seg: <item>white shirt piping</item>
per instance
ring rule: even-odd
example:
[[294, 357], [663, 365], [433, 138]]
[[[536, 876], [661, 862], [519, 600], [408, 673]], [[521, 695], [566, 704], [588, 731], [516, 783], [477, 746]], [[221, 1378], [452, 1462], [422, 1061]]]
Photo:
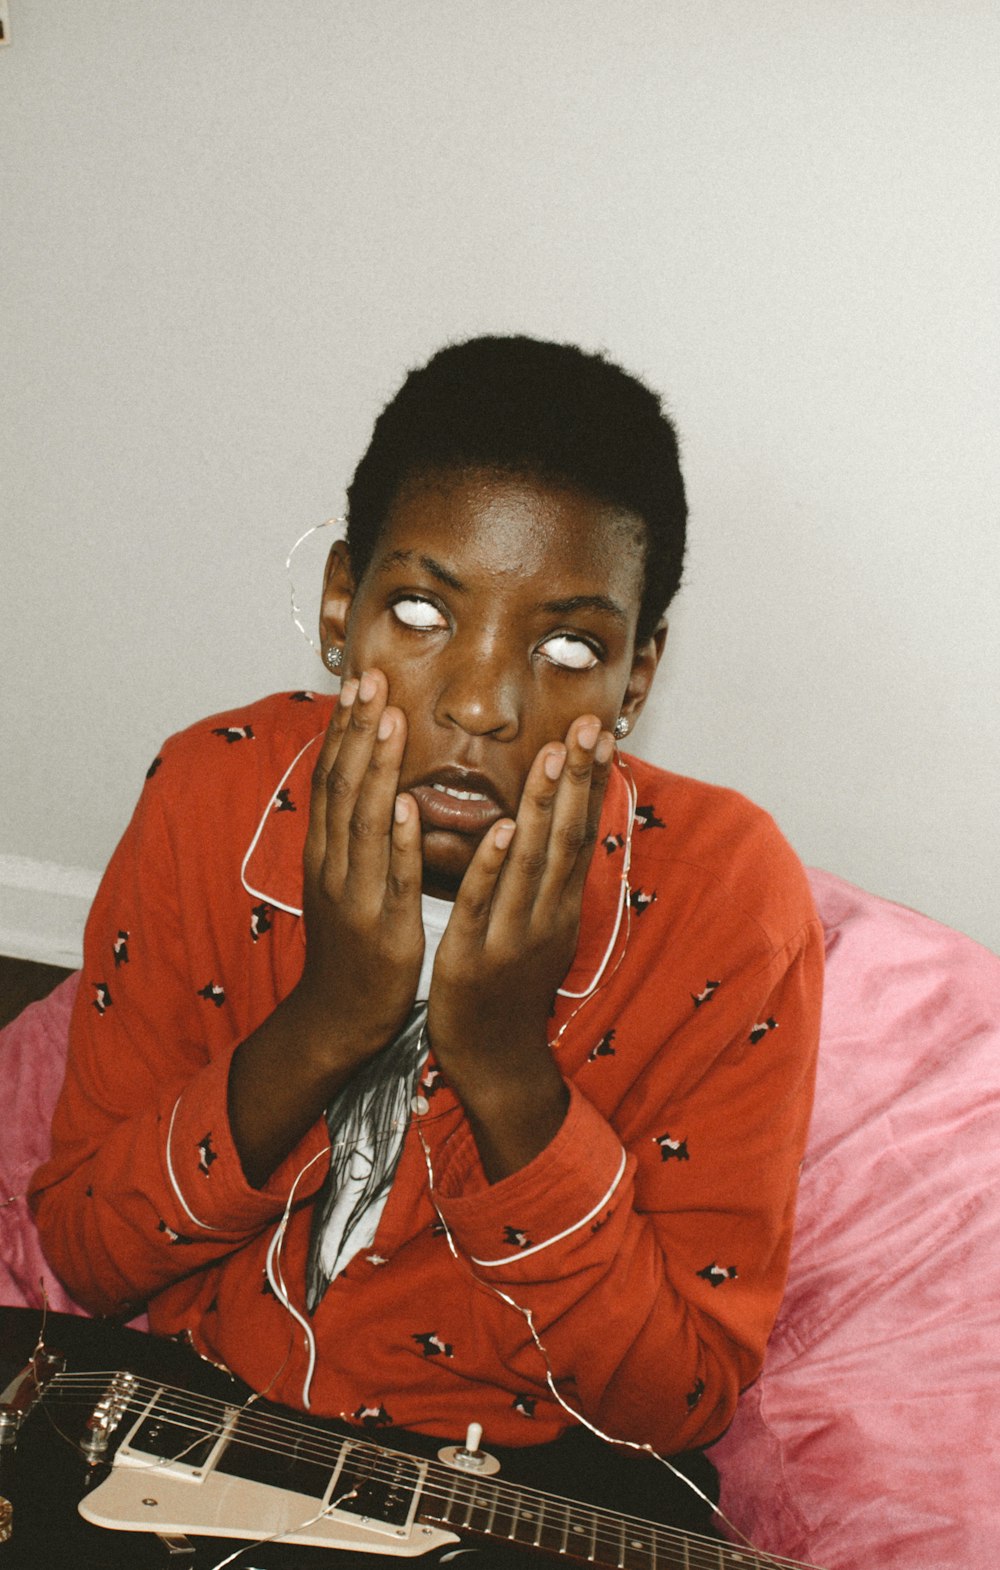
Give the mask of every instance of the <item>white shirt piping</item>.
[[610, 1201], [620, 1183], [626, 1169], [627, 1155], [625, 1150], [622, 1146], [620, 1163], [614, 1179], [609, 1189], [592, 1209], [577, 1222], [546, 1240], [501, 1259], [487, 1260], [472, 1257], [472, 1263], [483, 1268], [496, 1268], [512, 1264], [557, 1244], [590, 1222]]
[[193, 1223], [205, 1231], [216, 1232], [221, 1230], [201, 1221], [189, 1207], [176, 1178], [173, 1166], [171, 1152], [172, 1135], [181, 1097], [179, 1095], [173, 1107], [167, 1134], [165, 1154], [168, 1175], [175, 1194], [185, 1213]]

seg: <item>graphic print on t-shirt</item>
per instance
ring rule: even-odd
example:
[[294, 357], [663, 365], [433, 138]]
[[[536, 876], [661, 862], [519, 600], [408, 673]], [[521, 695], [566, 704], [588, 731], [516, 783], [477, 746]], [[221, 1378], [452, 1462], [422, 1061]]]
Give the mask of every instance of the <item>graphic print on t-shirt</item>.
[[356, 1253], [372, 1244], [400, 1159], [416, 1081], [426, 1047], [423, 1029], [427, 1005], [418, 1001], [396, 1039], [354, 1073], [330, 1105], [326, 1116], [331, 1142], [331, 1164], [314, 1208], [306, 1277], [308, 1310], [314, 1312], [330, 1283]]

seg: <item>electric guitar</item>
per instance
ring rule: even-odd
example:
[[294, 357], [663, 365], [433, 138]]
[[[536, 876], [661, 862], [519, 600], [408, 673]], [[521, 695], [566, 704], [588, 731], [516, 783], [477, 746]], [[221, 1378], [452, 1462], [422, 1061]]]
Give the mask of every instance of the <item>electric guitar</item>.
[[[43, 1348], [3, 1390], [0, 1429], [17, 1427], [16, 1444], [0, 1444], [0, 1492], [13, 1502], [13, 1534], [0, 1548], [0, 1570], [134, 1570], [171, 1565], [180, 1570], [208, 1570], [242, 1547], [233, 1570], [330, 1566], [330, 1549], [353, 1551], [340, 1556], [343, 1570], [363, 1570], [378, 1555], [384, 1567], [449, 1547], [497, 1545], [546, 1557], [612, 1570], [792, 1570], [793, 1561], [507, 1479], [506, 1466], [479, 1448], [476, 1434], [453, 1446], [405, 1435], [406, 1450], [377, 1442], [366, 1432], [302, 1416], [250, 1395], [246, 1388], [178, 1346], [90, 1322], [51, 1316]], [[0, 1308], [0, 1348], [7, 1352], [12, 1320], [23, 1346], [28, 1328], [37, 1342], [40, 1315]], [[87, 1355], [108, 1344], [123, 1355], [109, 1370], [92, 1370]], [[65, 1339], [78, 1344], [66, 1367], [46, 1349]], [[530, 1466], [531, 1451], [501, 1452]]]

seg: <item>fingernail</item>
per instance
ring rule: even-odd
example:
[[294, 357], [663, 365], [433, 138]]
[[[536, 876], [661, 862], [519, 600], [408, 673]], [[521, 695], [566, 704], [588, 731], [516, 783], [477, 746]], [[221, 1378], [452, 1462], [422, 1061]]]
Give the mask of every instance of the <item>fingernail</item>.
[[377, 690], [377, 684], [374, 676], [369, 672], [365, 672], [361, 677], [358, 690], [360, 698], [364, 702], [368, 702], [374, 697]]
[[352, 677], [342, 685], [339, 697], [339, 703], [342, 708], [350, 708], [353, 704], [357, 695], [358, 689], [358, 680]]
[[394, 813], [395, 821], [399, 824], [406, 822], [409, 814], [409, 801], [405, 798], [401, 796], [397, 796], [394, 805]]
[[377, 736], [379, 740], [386, 740], [393, 732], [395, 728], [395, 716], [387, 712], [383, 712], [377, 728]]
[[605, 731], [601, 737], [596, 748], [595, 757], [597, 762], [602, 765], [610, 761], [613, 754], [615, 745], [613, 736]]
[[557, 781], [563, 769], [565, 758], [565, 752], [553, 751], [547, 754], [544, 761], [544, 772], [550, 781]]
[[506, 849], [509, 845], [513, 837], [515, 830], [515, 824], [511, 822], [498, 824], [494, 830], [494, 843], [498, 849]]
[[580, 727], [577, 733], [577, 743], [586, 750], [593, 749], [599, 737], [601, 728], [599, 722], [591, 721]]

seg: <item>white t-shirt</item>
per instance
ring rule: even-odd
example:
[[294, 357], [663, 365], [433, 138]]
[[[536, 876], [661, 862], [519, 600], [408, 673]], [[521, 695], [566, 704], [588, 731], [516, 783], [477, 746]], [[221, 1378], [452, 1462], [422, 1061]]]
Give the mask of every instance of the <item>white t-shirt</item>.
[[419, 1078], [428, 1053], [425, 1019], [434, 960], [453, 907], [450, 902], [422, 894], [425, 949], [413, 1010], [395, 1039], [351, 1077], [326, 1110], [332, 1148], [330, 1168], [315, 1205], [307, 1266], [307, 1306], [313, 1312], [330, 1282], [356, 1254], [371, 1247], [396, 1172]]

